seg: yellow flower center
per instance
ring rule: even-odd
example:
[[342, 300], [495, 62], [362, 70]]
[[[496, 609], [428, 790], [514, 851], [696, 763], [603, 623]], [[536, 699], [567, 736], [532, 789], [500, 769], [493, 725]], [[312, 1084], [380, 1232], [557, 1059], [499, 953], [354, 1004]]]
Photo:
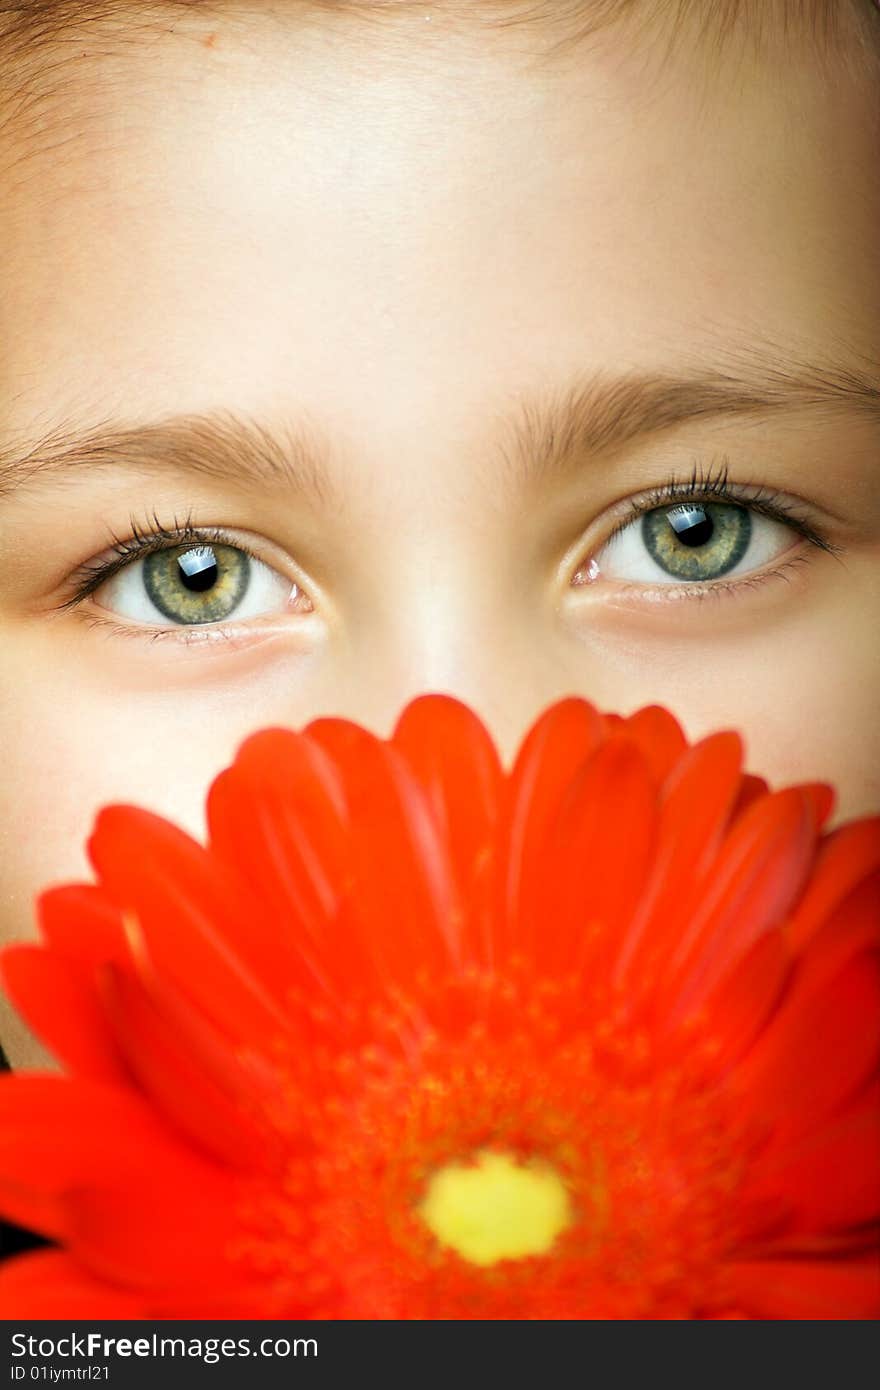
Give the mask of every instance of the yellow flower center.
[[548, 1164], [533, 1160], [524, 1165], [510, 1155], [486, 1151], [478, 1154], [472, 1164], [454, 1163], [439, 1169], [429, 1181], [426, 1194], [418, 1212], [438, 1241], [475, 1265], [487, 1266], [499, 1261], [548, 1253], [558, 1235], [571, 1224], [572, 1216], [568, 1190], [557, 1172]]

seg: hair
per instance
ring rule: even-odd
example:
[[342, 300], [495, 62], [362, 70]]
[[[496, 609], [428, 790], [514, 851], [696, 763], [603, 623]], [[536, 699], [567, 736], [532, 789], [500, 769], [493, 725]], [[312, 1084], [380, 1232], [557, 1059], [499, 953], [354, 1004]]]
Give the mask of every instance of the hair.
[[410, 17], [442, 18], [453, 24], [482, 25], [492, 28], [554, 31], [570, 43], [591, 37], [614, 23], [648, 17], [676, 34], [690, 27], [715, 46], [742, 35], [758, 48], [774, 39], [805, 40], [820, 53], [860, 49], [875, 56], [880, 46], [880, 0], [0, 0], [0, 42], [11, 56], [33, 55], [95, 30], [119, 30], [134, 21], [167, 26], [169, 19], [205, 18], [209, 23], [224, 11], [261, 12], [271, 9], [381, 22]]
[[[0, 135], [11, 129], [28, 147], [38, 148], [47, 130], [67, 126], [76, 113], [87, 115], [89, 78], [102, 80], [108, 59], [139, 50], [175, 30], [211, 46], [221, 22], [235, 22], [240, 35], [255, 20], [292, 18], [302, 23], [362, 24], [372, 35], [385, 29], [399, 46], [409, 43], [415, 25], [425, 39], [425, 20], [432, 21], [430, 32], [439, 36], [448, 31], [502, 31], [517, 38], [527, 61], [540, 65], [578, 55], [582, 46], [617, 28], [632, 47], [657, 50], [662, 63], [687, 45], [705, 55], [707, 79], [712, 82], [724, 62], [750, 56], [793, 72], [809, 64], [833, 87], [845, 81], [866, 81], [880, 96], [880, 0], [0, 0]], [[867, 117], [880, 133], [880, 99]], [[77, 108], [78, 92], [87, 102]]]

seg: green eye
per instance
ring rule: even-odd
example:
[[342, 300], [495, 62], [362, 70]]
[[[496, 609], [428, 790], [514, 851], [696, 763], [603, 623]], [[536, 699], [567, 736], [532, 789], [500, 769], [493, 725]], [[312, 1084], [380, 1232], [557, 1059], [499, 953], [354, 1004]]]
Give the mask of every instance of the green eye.
[[733, 569], [747, 553], [752, 534], [752, 517], [747, 509], [730, 504], [705, 502], [694, 502], [650, 511], [643, 516], [641, 524], [642, 539], [647, 550], [655, 562], [669, 575], [687, 581], [708, 581], [716, 579]]
[[150, 600], [165, 617], [178, 625], [216, 622], [229, 618], [241, 603], [248, 589], [251, 576], [251, 562], [245, 553], [231, 546], [213, 544], [176, 546], [155, 552], [143, 560], [143, 583]]

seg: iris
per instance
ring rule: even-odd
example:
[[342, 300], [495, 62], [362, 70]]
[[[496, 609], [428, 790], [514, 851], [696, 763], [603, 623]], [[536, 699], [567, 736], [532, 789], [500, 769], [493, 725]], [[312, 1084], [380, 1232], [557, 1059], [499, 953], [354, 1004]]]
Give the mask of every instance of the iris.
[[247, 591], [251, 575], [251, 566], [247, 555], [237, 548], [217, 544], [209, 545], [172, 547], [157, 551], [144, 559], [143, 580], [148, 596], [162, 614], [175, 623], [188, 624], [221, 621], [229, 617], [239, 605]]
[[685, 580], [712, 581], [733, 570], [746, 554], [752, 536], [752, 518], [747, 509], [727, 504], [700, 502], [653, 510], [642, 518], [642, 537], [647, 550], [658, 565], [668, 574]]

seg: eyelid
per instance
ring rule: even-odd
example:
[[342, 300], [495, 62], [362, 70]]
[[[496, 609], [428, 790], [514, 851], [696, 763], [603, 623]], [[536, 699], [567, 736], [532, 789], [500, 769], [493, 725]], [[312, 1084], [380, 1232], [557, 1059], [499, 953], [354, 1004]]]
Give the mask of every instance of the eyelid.
[[[236, 549], [255, 562], [269, 564], [251, 545], [225, 527], [193, 525], [190, 514], [182, 524], [175, 519], [172, 528], [165, 528], [154, 513], [147, 528], [143, 529], [130, 517], [130, 537], [121, 539], [111, 532], [113, 544], [109, 550], [75, 569], [67, 581], [74, 591], [59, 607], [60, 612], [75, 608], [118, 574], [139, 560], [166, 549], [185, 544], [224, 545]], [[293, 581], [300, 588], [300, 580], [296, 576]]]
[[559, 570], [566, 587], [598, 598], [641, 605], [652, 599], [668, 609], [671, 600], [709, 598], [729, 600], [743, 595], [773, 579], [791, 579], [793, 571], [810, 564], [810, 554], [784, 558], [770, 567], [766, 564], [734, 575], [702, 580], [678, 579], [651, 586], [646, 579], [630, 580], [603, 575], [604, 553], [625, 530], [636, 527], [646, 514], [685, 502], [708, 502], [745, 508], [788, 530], [792, 536], [794, 549], [806, 547], [824, 552], [841, 562], [848, 548], [832, 539], [830, 519], [806, 500], [762, 483], [732, 481], [729, 477], [729, 460], [725, 456], [706, 465], [698, 461], [687, 475], [671, 473], [664, 483], [627, 496], [604, 510], [567, 551]]
[[664, 484], [627, 498], [612, 508], [610, 513], [618, 515], [611, 529], [591, 551], [594, 555], [624, 530], [649, 512], [685, 501], [712, 501], [745, 507], [790, 528], [807, 541], [830, 554], [840, 554], [842, 549], [830, 540], [824, 528], [807, 503], [764, 484], [742, 484], [729, 480], [729, 463], [725, 458], [716, 471], [714, 465], [705, 472], [696, 465], [687, 479], [672, 474]]
[[249, 625], [253, 630], [245, 635], [243, 627], [234, 624], [214, 623], [158, 627], [122, 622], [89, 612], [84, 618], [88, 627], [116, 638], [133, 639], [155, 645], [168, 641], [175, 644], [207, 651], [225, 652], [252, 647], [272, 637], [277, 629], [273, 628], [258, 630], [256, 624]]

